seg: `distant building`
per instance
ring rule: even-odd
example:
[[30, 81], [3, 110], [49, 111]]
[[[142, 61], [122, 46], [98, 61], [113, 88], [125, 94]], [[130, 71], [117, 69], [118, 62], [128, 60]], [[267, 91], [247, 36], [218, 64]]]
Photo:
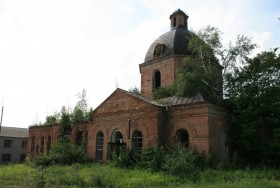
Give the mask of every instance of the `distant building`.
[[17, 163], [24, 162], [26, 157], [26, 153], [28, 137], [28, 128], [5, 127], [4, 127], [1, 127], [0, 138], [0, 162], [3, 163]]
[[[141, 95], [134, 94], [118, 88], [103, 102], [93, 111], [92, 121], [84, 124], [74, 125], [72, 130], [70, 140], [75, 144], [85, 143], [87, 147], [87, 155], [89, 159], [100, 161], [106, 161], [110, 159], [113, 152], [118, 152], [122, 147], [132, 150], [140, 150], [162, 144], [171, 146], [177, 143], [181, 143], [188, 147], [195, 148], [199, 151], [208, 154], [212, 153], [221, 161], [226, 161], [228, 157], [227, 135], [228, 129], [226, 118], [226, 111], [220, 106], [210, 102], [201, 93], [188, 97], [178, 97], [174, 96], [157, 100], [153, 100], [153, 92], [158, 88], [167, 86], [175, 81], [177, 73], [183, 68], [184, 60], [192, 55], [189, 48], [189, 37], [191, 33], [188, 29], [188, 16], [182, 11], [178, 9], [170, 15], [170, 30], [157, 38], [150, 46], [146, 54], [144, 62], [139, 65], [141, 77]], [[51, 126], [32, 126], [29, 130], [28, 157], [33, 158], [42, 153], [46, 152], [62, 133], [58, 125]], [[215, 71], [216, 77], [215, 79], [222, 78], [222, 71], [223, 67], [217, 62], [213, 62], [210, 66]], [[215, 87], [221, 96], [222, 90], [222, 83], [216, 82]], [[188, 63], [195, 70], [201, 67], [196, 61]]]

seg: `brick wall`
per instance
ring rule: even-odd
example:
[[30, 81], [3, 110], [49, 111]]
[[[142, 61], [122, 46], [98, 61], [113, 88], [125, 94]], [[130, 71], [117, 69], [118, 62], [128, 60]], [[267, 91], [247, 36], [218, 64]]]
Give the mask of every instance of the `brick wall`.
[[[54, 125], [52, 126], [33, 126], [29, 128], [29, 132], [27, 150], [27, 158], [29, 158], [31, 159], [35, 157], [41, 153], [47, 151], [47, 143], [49, 135], [51, 138], [51, 146], [55, 143], [59, 135], [61, 135], [61, 130], [59, 125]], [[35, 150], [31, 151], [32, 143], [32, 139], [34, 136], [34, 149]], [[44, 136], [44, 144], [43, 146], [41, 145], [42, 139]]]
[[169, 109], [168, 117], [169, 115], [167, 126], [165, 130], [166, 143], [171, 145], [175, 144], [175, 136], [177, 131], [183, 129], [187, 131], [189, 135], [189, 146], [194, 148], [201, 152], [205, 152], [206, 154], [213, 153], [219, 159], [221, 159], [221, 131], [227, 132], [227, 125], [225, 117], [225, 113], [224, 109], [206, 102], [192, 105], [171, 106]]
[[[116, 90], [110, 97], [101, 104], [101, 106], [96, 109], [93, 114], [93, 120], [92, 124], [88, 128], [89, 137], [88, 146], [88, 157], [91, 159], [95, 159], [96, 153], [96, 137], [98, 132], [102, 132], [104, 136], [103, 152], [103, 161], [106, 161], [108, 156], [108, 146], [107, 144], [111, 142], [113, 133], [117, 130], [120, 131], [123, 137], [123, 141], [126, 145], [128, 149], [131, 149], [132, 143], [132, 135], [135, 130], [139, 130], [142, 134], [143, 138], [142, 142], [144, 148], [150, 147], [158, 143], [158, 136], [159, 126], [163, 123], [160, 121], [161, 113], [161, 108], [139, 99], [124, 92], [120, 90]], [[129, 119], [131, 123], [129, 129]]]
[[154, 80], [153, 79], [154, 75], [156, 71], [160, 71], [161, 75], [161, 87], [167, 86], [171, 84], [174, 81], [176, 73], [180, 67], [181, 65], [181, 59], [186, 56], [173, 55], [170, 55], [170, 56], [163, 58], [151, 61], [146, 63], [140, 64], [141, 82], [141, 95], [150, 99], [152, 99], [153, 85]]

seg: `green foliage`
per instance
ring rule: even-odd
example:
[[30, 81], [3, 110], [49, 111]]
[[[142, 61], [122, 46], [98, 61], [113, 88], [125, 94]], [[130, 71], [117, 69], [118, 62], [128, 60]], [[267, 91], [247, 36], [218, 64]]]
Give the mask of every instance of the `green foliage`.
[[0, 187], [37, 187], [43, 183], [47, 187], [128, 187], [167, 187], [165, 188], [179, 187], [202, 188], [207, 187], [230, 188], [251, 188], [249, 187], [265, 188], [280, 187], [280, 178], [279, 169], [265, 168], [252, 169], [248, 168], [240, 170], [219, 170], [207, 169], [200, 172], [200, 178], [198, 182], [193, 182], [181, 179], [172, 175], [168, 175], [160, 172], [150, 172], [146, 170], [136, 169], [126, 169], [116, 168], [110, 165], [90, 164], [86, 164], [80, 165], [76, 163], [72, 165], [56, 165], [43, 168], [43, 180], [42, 177], [42, 169], [24, 164], [20, 164], [0, 165]]
[[139, 153], [132, 150], [129, 150], [125, 148], [120, 148], [120, 150], [117, 154], [115, 151], [112, 155], [112, 158], [111, 162], [114, 166], [118, 167], [125, 168], [133, 167], [136, 163], [137, 158], [138, 154]]
[[200, 161], [201, 159], [198, 154], [193, 151], [195, 150], [185, 148], [183, 145], [179, 144], [180, 145], [175, 145], [177, 146], [171, 150], [173, 151], [169, 153], [164, 156], [164, 160], [163, 169], [167, 171], [169, 173], [176, 176], [179, 176], [180, 178], [187, 179], [194, 181], [198, 181], [199, 179], [200, 173], [202, 169], [205, 165]]
[[53, 115], [47, 116], [46, 119], [45, 125], [52, 125], [60, 123], [59, 122], [59, 118], [60, 114], [56, 113]]
[[173, 89], [174, 87], [172, 83], [171, 85], [164, 87], [160, 87], [156, 89], [155, 90], [153, 93], [153, 98], [155, 99], [159, 99], [169, 97], [174, 95], [175, 93], [174, 94], [174, 89]]
[[162, 146], [159, 145], [154, 147], [148, 148], [143, 151], [140, 156], [140, 159], [138, 160], [138, 164], [140, 167], [148, 169], [152, 171], [161, 171], [164, 163], [164, 156], [169, 152], [169, 148]]
[[137, 87], [135, 86], [133, 87], [128, 90], [129, 92], [134, 94], [141, 95], [140, 89]]
[[68, 139], [61, 137], [55, 145], [48, 153], [45, 153], [37, 157], [36, 157], [35, 161], [34, 161], [37, 166], [42, 165], [47, 166], [53, 164], [64, 164], [81, 163], [86, 161], [86, 150], [85, 146], [76, 146], [71, 143]]
[[269, 52], [264, 52], [251, 59], [247, 58], [243, 67], [239, 69], [235, 69], [234, 74], [226, 74], [227, 83], [226, 86], [228, 97], [229, 97], [226, 102], [226, 107], [230, 110], [229, 117], [231, 125], [233, 144], [234, 149], [238, 152], [239, 156], [246, 160], [244, 162], [252, 164], [261, 163], [279, 166], [280, 164], [280, 143], [279, 145], [280, 129], [280, 56], [276, 54], [274, 50]]
[[83, 123], [87, 121], [88, 121], [87, 118], [87, 111], [88, 111], [87, 107], [86, 90], [83, 89], [82, 93], [78, 93], [77, 97], [78, 97], [79, 100], [76, 105], [72, 114], [72, 122], [75, 123]]
[[63, 131], [63, 134], [68, 133], [70, 130], [71, 132], [71, 116], [68, 111], [67, 111], [65, 106], [63, 106], [61, 110], [60, 122], [59, 122], [61, 127]]

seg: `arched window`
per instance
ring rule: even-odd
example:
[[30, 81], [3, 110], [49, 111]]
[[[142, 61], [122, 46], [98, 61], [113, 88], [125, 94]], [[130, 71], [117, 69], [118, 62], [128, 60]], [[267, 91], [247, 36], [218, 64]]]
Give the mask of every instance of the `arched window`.
[[35, 137], [33, 135], [31, 143], [31, 153], [33, 153], [35, 148]]
[[173, 27], [176, 27], [176, 17], [173, 17]]
[[122, 133], [118, 130], [114, 132], [112, 136], [112, 143], [123, 143], [123, 138]]
[[176, 143], [180, 143], [187, 147], [189, 146], [189, 136], [188, 132], [184, 129], [181, 129], [177, 131], [176, 134]]
[[51, 136], [49, 134], [47, 141], [47, 153], [50, 149], [51, 145]]
[[135, 151], [143, 149], [142, 148], [142, 133], [139, 131], [137, 130], [133, 132], [132, 137], [132, 150], [136, 150]]
[[154, 86], [153, 89], [157, 89], [157, 88], [161, 87], [161, 75], [160, 71], [157, 70], [154, 74], [154, 79], [153, 79], [154, 81], [153, 86]]
[[96, 139], [96, 158], [98, 161], [102, 161], [103, 159], [103, 141], [104, 137], [102, 132], [100, 130], [97, 134]]
[[41, 143], [40, 152], [43, 153], [44, 151], [44, 136], [42, 136]]

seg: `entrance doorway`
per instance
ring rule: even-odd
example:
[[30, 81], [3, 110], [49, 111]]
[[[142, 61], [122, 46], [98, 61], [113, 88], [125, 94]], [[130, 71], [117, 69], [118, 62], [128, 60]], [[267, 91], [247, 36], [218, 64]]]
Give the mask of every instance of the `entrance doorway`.
[[126, 143], [123, 142], [123, 137], [122, 133], [118, 130], [115, 130], [112, 135], [111, 143], [110, 141], [108, 144], [108, 152], [109, 150], [108, 155], [109, 153], [108, 158], [111, 159], [112, 159], [112, 155], [115, 154], [115, 155], [119, 155], [119, 154], [121, 150], [126, 148]]

